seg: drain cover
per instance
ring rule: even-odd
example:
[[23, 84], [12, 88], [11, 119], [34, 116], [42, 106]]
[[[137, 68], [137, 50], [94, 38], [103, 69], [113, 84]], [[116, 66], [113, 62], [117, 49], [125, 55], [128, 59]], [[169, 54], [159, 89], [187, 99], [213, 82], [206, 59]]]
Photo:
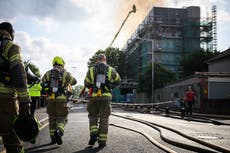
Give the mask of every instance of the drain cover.
[[197, 136], [199, 137], [197, 138], [204, 139], [223, 139], [223, 137], [219, 135], [207, 134], [202, 134]]

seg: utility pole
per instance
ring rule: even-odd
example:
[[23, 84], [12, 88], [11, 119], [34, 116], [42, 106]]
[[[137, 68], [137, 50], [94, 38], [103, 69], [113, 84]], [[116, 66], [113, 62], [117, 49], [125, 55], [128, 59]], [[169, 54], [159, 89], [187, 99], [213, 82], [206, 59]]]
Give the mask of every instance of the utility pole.
[[124, 21], [123, 21], [121, 26], [120, 27], [118, 31], [115, 35], [111, 43], [110, 44], [109, 46], [110, 48], [117, 37], [122, 28], [127, 20], [131, 13], [135, 13], [136, 11], [136, 7], [134, 4], [131, 11], [130, 10], [127, 16]]

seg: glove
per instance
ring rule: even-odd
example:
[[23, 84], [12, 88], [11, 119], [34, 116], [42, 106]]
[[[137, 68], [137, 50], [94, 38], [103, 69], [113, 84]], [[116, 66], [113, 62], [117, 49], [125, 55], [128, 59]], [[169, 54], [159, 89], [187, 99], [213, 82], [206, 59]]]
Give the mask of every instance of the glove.
[[19, 116], [23, 117], [27, 117], [30, 116], [29, 107], [30, 109], [30, 103], [28, 102], [24, 103], [20, 103], [19, 108]]

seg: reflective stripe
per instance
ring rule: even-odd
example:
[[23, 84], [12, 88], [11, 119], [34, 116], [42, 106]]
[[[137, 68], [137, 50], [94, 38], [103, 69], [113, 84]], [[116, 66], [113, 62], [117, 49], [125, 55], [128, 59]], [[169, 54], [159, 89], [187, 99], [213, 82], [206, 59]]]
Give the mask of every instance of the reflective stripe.
[[73, 77], [70, 77], [70, 84], [74, 83], [73, 82]]
[[[8, 51], [13, 44], [14, 43], [12, 43], [9, 41], [8, 41], [4, 48], [3, 53], [2, 51], [2, 56], [3, 56], [8, 60], [9, 60], [7, 56], [8, 55]], [[1, 83], [0, 84], [0, 92], [3, 93], [13, 93], [14, 92], [12, 88], [9, 88], [5, 87], [5, 85]]]
[[110, 66], [108, 69], [108, 79], [110, 82], [112, 73], [112, 68]]
[[49, 70], [44, 76], [42, 79], [44, 79], [41, 81], [46, 82], [50, 81], [49, 80], [49, 76], [51, 75], [51, 72]]
[[[104, 94], [103, 92], [101, 96], [111, 97], [113, 95], [109, 92], [105, 92]], [[94, 93], [93, 92], [92, 97], [98, 97], [97, 94], [98, 93]]]
[[28, 91], [21, 92], [17, 91], [18, 96], [21, 97], [25, 97], [29, 96]]
[[66, 100], [67, 99], [66, 96], [62, 95], [63, 96], [57, 96], [56, 99], [62, 100]]
[[0, 85], [0, 92], [3, 93], [13, 93], [15, 91], [11, 88], [7, 88], [3, 86]]
[[68, 73], [64, 72], [62, 82], [62, 89], [64, 87], [65, 81], [64, 81], [66, 78], [67, 74]]
[[47, 82], [48, 81], [50, 80], [51, 72], [51, 71], [48, 71], [48, 72], [45, 78]]
[[106, 137], [107, 139], [107, 134], [99, 134], [99, 137], [104, 137], [105, 138]]
[[104, 87], [106, 91], [109, 91], [108, 87], [106, 86]]
[[59, 128], [63, 133], [64, 131], [64, 125], [65, 127], [64, 123], [59, 123], [57, 124], [57, 128]]
[[119, 75], [117, 73], [116, 75], [116, 78], [113, 80], [116, 81], [119, 79]]
[[11, 56], [9, 60], [10, 62], [11, 63], [12, 63], [17, 60], [22, 58], [20, 56], [19, 54], [14, 54], [16, 55]]
[[86, 82], [87, 82], [91, 84], [92, 84], [91, 80], [87, 77], [85, 78]]
[[90, 133], [97, 133], [98, 131], [98, 129], [92, 129], [91, 128]]
[[8, 55], [8, 51], [11, 47], [13, 44], [14, 43], [12, 43], [9, 41], [8, 41], [3, 51], [2, 55], [8, 60], [9, 60], [7, 56]]
[[90, 133], [98, 133], [98, 127], [95, 125], [94, 125], [90, 127]]
[[102, 141], [106, 141], [107, 139], [107, 134], [99, 134], [99, 140]]
[[94, 83], [94, 68], [92, 67], [91, 66], [90, 71], [91, 83]]
[[55, 131], [55, 129], [50, 129], [50, 133], [54, 133]]
[[92, 125], [90, 128], [90, 129], [93, 128], [97, 128], [97, 126], [96, 125]]
[[55, 129], [50, 129], [50, 136], [53, 136], [55, 131], [57, 130]]

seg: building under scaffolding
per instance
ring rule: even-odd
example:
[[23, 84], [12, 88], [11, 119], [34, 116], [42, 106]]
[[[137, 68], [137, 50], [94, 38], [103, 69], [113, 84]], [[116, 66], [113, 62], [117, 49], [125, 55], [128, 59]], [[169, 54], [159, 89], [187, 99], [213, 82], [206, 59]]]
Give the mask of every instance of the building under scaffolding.
[[216, 37], [216, 18], [215, 13], [216, 9], [213, 8], [211, 20], [201, 21], [200, 14], [200, 7], [192, 6], [191, 7], [181, 8], [173, 8], [153, 7], [142, 23], [139, 26], [136, 31], [128, 41], [125, 47], [125, 51], [127, 56], [128, 73], [127, 75], [128, 79], [132, 79], [133, 81], [137, 81], [139, 75], [144, 73], [146, 66], [153, 62], [158, 62], [164, 65], [167, 69], [171, 70], [178, 75], [181, 69], [180, 62], [183, 57], [188, 54], [196, 51], [200, 51], [202, 44], [209, 50], [216, 50], [216, 38], [213, 42], [213, 36]]

